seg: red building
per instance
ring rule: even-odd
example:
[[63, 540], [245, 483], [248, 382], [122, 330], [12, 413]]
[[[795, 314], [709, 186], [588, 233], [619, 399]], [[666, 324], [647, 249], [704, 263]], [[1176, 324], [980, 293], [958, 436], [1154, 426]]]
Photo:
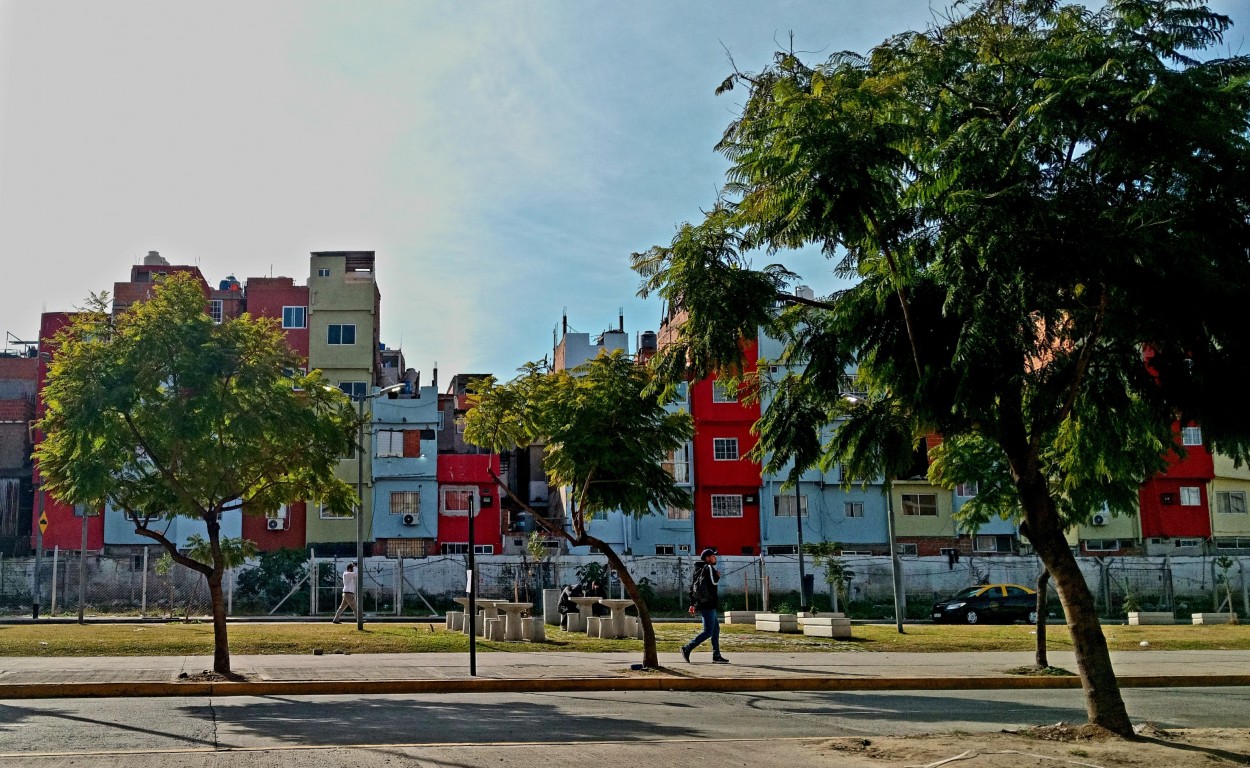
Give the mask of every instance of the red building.
[[[694, 427], [693, 446], [694, 476], [694, 530], [696, 551], [710, 547], [725, 555], [755, 555], [760, 553], [760, 508], [761, 471], [759, 464], [744, 457], [755, 447], [756, 439], [751, 433], [751, 428], [761, 415], [758, 401], [746, 403], [739, 393], [728, 391], [712, 378], [694, 383], [690, 388], [690, 411]], [[756, 370], [757, 344], [752, 340], [744, 344], [747, 377]]]
[[466, 554], [468, 550], [468, 515], [470, 508], [474, 511], [474, 545], [477, 554], [496, 554], [502, 550], [502, 523], [497, 485], [490, 475], [491, 468], [498, 474], [500, 466], [499, 454], [440, 454], [438, 458], [437, 477], [439, 489], [438, 510], [438, 545], [442, 554]]
[[[306, 285], [296, 285], [294, 279], [289, 277], [251, 277], [246, 279], [246, 290], [238, 293], [244, 300], [244, 309], [253, 317], [274, 319], [279, 324], [291, 349], [300, 357], [305, 368], [309, 354], [308, 289]], [[282, 508], [273, 518], [245, 514], [242, 519], [242, 536], [255, 542], [261, 551], [271, 551], [282, 548], [304, 548], [306, 541], [307, 519], [305, 502], [297, 502]], [[221, 284], [226, 292], [238, 283], [229, 278]]]
[[1181, 428], [1177, 424], [1174, 428], [1178, 448], [1167, 455], [1168, 466], [1165, 471], [1143, 483], [1139, 491], [1140, 516], [1142, 536], [1148, 543], [1152, 539], [1190, 540], [1194, 546], [1212, 535], [1207, 490], [1215, 475], [1212, 456], [1203, 445], [1200, 427], [1192, 426]]
[[[76, 514], [74, 506], [60, 502], [51, 494], [44, 491], [36, 462], [33, 475], [36, 491], [32, 548], [39, 545], [38, 528], [40, 513], [47, 517], [48, 525], [42, 537], [42, 546], [45, 551], [54, 549], [78, 551], [82, 546], [82, 518]], [[42, 314], [39, 335], [39, 350], [53, 358], [57, 352], [53, 337], [72, 321], [73, 313], [53, 312]], [[94, 512], [87, 519], [87, 550], [102, 550], [104, 543], [103, 516]], [[39, 391], [36, 402], [36, 419], [43, 418], [45, 411], [43, 388], [47, 376], [49, 360], [41, 353], [38, 364]], [[34, 444], [42, 443], [43, 433], [35, 431]]]

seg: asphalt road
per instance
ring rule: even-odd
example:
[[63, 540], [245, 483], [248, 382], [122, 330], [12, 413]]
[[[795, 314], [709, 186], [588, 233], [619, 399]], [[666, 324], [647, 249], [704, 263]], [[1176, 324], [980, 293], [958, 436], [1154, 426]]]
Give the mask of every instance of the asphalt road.
[[[350, 697], [282, 697], [0, 700], [0, 768], [17, 765], [147, 768], [160, 765], [249, 766], [357, 765], [494, 766], [518, 763], [583, 766], [607, 759], [611, 764], [688, 765], [695, 758], [730, 764], [817, 764], [807, 747], [811, 740], [839, 736], [874, 736], [959, 732], [978, 733], [1022, 726], [1085, 721], [1079, 690], [909, 693], [688, 693], [484, 694]], [[1124, 695], [1134, 722], [1151, 722], [1163, 728], [1245, 728], [1250, 710], [1250, 688], [1185, 689], [1125, 689]]]

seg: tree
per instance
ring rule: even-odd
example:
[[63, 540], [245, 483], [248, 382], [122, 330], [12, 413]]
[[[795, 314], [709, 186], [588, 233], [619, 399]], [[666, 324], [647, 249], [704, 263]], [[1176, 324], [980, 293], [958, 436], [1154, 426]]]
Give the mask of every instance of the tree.
[[651, 370], [618, 352], [602, 355], [572, 370], [547, 372], [534, 363], [526, 364], [514, 380], [501, 385], [488, 378], [481, 382], [466, 421], [465, 440], [497, 452], [538, 443], [545, 445], [544, 464], [550, 484], [567, 489], [566, 525], [538, 514], [496, 477], [498, 483], [544, 530], [577, 546], [591, 546], [603, 553], [636, 606], [644, 635], [644, 667], [659, 667], [654, 633], [647, 604], [618, 554], [607, 543], [587, 533], [587, 523], [596, 513], [619, 510], [636, 518], [672, 506], [688, 508], [692, 502], [689, 493], [678, 486], [662, 465], [693, 433], [688, 413], [667, 411], [662, 396], [653, 390]]
[[[325, 385], [319, 373], [296, 374], [301, 364], [272, 320], [244, 316], [217, 324], [206, 314], [204, 290], [191, 276], [175, 275], [157, 287], [151, 298], [114, 317], [108, 313], [106, 300], [100, 295], [59, 334], [44, 393], [47, 410], [38, 427], [47, 435], [35, 453], [48, 490], [63, 502], [118, 509], [134, 521], [136, 533], [158, 542], [175, 562], [204, 575], [211, 596], [214, 627], [214, 671], [231, 672], [222, 581], [230, 554], [221, 537], [221, 515], [234, 509], [262, 516], [298, 499], [322, 500], [331, 508], [350, 511], [355, 496], [351, 486], [332, 477], [336, 462], [352, 448], [357, 421], [343, 393]], [[185, 517], [204, 522], [206, 538], [198, 557], [181, 551], [165, 533], [169, 519]]]
[[[676, 342], [656, 356], [664, 380], [708, 373], [736, 359], [737, 339], [763, 330], [786, 340], [789, 355], [808, 364], [790, 394], [792, 408], [853, 429], [857, 418], [828, 393], [833, 376], [852, 370], [870, 396], [895, 405], [923, 431], [975, 444], [988, 480], [981, 510], [1017, 508], [1022, 528], [1053, 580], [1069, 623], [1091, 722], [1127, 736], [1131, 730], [1090, 593], [1063, 533], [1106, 505], [1115, 512], [1134, 514], [1137, 483], [1163, 467], [1162, 454], [1177, 449], [1173, 423], [1201, 423], [1207, 443], [1243, 461], [1250, 453], [1250, 413], [1238, 388], [1250, 374], [1250, 342], [1237, 308], [1250, 280], [1250, 58], [1197, 59], [1220, 41], [1231, 22], [1193, 0], [1111, 0], [1097, 12], [1051, 0], [984, 0], [956, 5], [949, 18], [925, 31], [892, 36], [865, 56], [843, 52], [813, 66], [784, 51], [761, 73], [732, 72], [720, 89], [746, 88], [745, 104], [717, 147], [731, 162], [722, 202], [699, 223], [682, 225], [672, 243], [634, 256], [644, 295], [656, 291], [684, 314]], [[753, 268], [749, 254], [819, 246], [855, 285], [820, 301], [801, 300], [782, 291], [792, 275], [781, 265]]]

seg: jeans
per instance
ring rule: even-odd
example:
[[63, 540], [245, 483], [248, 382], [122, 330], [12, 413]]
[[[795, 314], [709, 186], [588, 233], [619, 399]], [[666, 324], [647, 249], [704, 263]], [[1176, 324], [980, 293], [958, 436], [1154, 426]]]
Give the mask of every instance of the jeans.
[[717, 609], [698, 610], [702, 620], [702, 631], [685, 647], [691, 651], [710, 638], [714, 658], [720, 656], [719, 639], [719, 624], [717, 614]]

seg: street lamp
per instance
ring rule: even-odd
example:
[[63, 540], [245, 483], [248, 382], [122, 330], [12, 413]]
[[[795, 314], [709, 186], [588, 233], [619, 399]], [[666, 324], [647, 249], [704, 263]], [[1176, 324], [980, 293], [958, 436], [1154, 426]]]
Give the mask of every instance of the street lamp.
[[358, 474], [357, 490], [358, 494], [358, 501], [356, 519], [356, 560], [357, 588], [356, 627], [358, 631], [363, 631], [363, 611], [364, 601], [363, 597], [364, 579], [363, 549], [364, 537], [363, 482], [364, 453], [365, 449], [364, 435], [365, 401], [405, 388], [406, 384], [401, 382], [381, 389], [371, 394], [361, 395], [358, 399], [358, 448], [357, 452]]

